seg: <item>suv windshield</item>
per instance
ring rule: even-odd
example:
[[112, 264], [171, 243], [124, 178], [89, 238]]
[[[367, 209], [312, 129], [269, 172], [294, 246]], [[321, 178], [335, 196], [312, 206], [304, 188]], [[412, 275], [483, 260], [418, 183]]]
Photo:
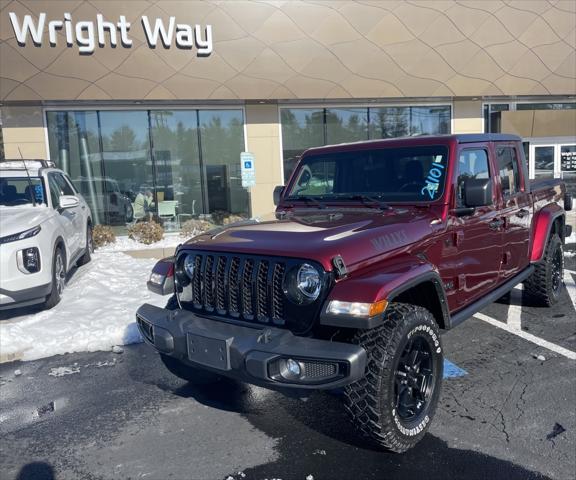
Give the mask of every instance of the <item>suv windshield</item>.
[[37, 204], [46, 204], [44, 186], [41, 178], [32, 176], [29, 180], [27, 177], [4, 177], [0, 179], [0, 205], [7, 206], [12, 206], [29, 204], [33, 204], [33, 197]]
[[302, 199], [341, 200], [358, 200], [361, 196], [388, 202], [420, 202], [437, 200], [443, 195], [447, 166], [448, 149], [444, 146], [415, 146], [417, 147], [383, 148], [305, 156], [300, 163], [296, 178], [289, 192], [287, 199], [292, 200]]

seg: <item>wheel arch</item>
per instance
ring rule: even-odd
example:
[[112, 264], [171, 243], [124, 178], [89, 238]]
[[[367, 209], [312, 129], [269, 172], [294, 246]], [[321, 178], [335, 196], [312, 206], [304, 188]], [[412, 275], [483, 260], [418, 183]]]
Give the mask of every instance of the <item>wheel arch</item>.
[[449, 329], [451, 325], [446, 296], [440, 276], [436, 272], [432, 271], [413, 278], [391, 292], [388, 299], [389, 302], [405, 303], [420, 306], [430, 311], [441, 329]]
[[68, 258], [69, 258], [69, 254], [67, 250], [66, 244], [62, 236], [58, 235], [60, 236], [57, 236], [54, 242], [53, 255], [55, 255], [56, 250], [61, 247], [64, 256], [65, 266]]
[[440, 328], [447, 329], [451, 326], [446, 295], [441, 278], [436, 268], [431, 264], [412, 257], [407, 257], [383, 269], [374, 269], [359, 277], [346, 279], [337, 283], [329, 294], [321, 311], [320, 324], [342, 327], [365, 329], [373, 328], [382, 324], [384, 319], [383, 314], [368, 318], [349, 315], [331, 315], [327, 313], [327, 306], [331, 300], [370, 303], [386, 300], [388, 303], [395, 302], [411, 303], [429, 309], [434, 316]]
[[532, 237], [532, 241], [530, 255], [530, 259], [531, 263], [540, 262], [543, 258], [548, 241], [552, 234], [558, 233], [562, 242], [565, 240], [565, 213], [563, 209], [556, 204], [549, 204], [542, 208], [537, 214], [533, 222], [531, 239]]

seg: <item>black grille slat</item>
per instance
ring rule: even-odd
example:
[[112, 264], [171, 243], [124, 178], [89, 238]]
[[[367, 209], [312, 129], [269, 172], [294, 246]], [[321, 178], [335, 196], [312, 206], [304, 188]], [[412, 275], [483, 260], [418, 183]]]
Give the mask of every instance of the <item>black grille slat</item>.
[[200, 255], [196, 255], [194, 262], [194, 272], [192, 282], [192, 293], [193, 303], [197, 306], [201, 306], [202, 302], [202, 295], [201, 286], [202, 280], [201, 278], [202, 274], [201, 270], [202, 262], [202, 258]]
[[256, 318], [262, 322], [267, 322], [269, 315], [269, 306], [268, 301], [269, 297], [268, 286], [268, 281], [269, 261], [263, 260], [259, 262], [256, 278]]
[[204, 284], [204, 308], [209, 311], [214, 310], [214, 257], [210, 254], [206, 259], [203, 270]]
[[226, 273], [227, 259], [223, 256], [219, 256], [217, 261], [215, 282], [216, 290], [216, 309], [220, 312], [226, 312], [226, 280]]
[[282, 263], [275, 263], [272, 277], [271, 316], [274, 323], [280, 324], [284, 324], [284, 316], [283, 293], [283, 287], [282, 285], [285, 272], [285, 265]]
[[194, 310], [213, 313], [253, 322], [257, 321], [263, 324], [285, 325], [285, 306], [283, 286], [288, 264], [278, 259], [229, 254], [218, 252], [200, 252], [194, 251], [194, 272], [191, 282], [191, 306]]
[[229, 271], [228, 279], [229, 301], [229, 310], [231, 315], [236, 316], [240, 315], [239, 282], [240, 259], [235, 256], [232, 260]]
[[246, 259], [243, 264], [243, 268], [241, 286], [242, 312], [243, 317], [250, 320], [253, 319], [253, 287], [252, 289], [253, 282], [254, 264], [254, 260], [250, 259]]

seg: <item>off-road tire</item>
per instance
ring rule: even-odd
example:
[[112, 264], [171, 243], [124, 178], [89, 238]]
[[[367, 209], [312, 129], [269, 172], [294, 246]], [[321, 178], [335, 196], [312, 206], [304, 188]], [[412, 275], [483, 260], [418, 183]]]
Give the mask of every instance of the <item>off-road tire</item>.
[[80, 258], [77, 262], [77, 266], [83, 266], [91, 261], [91, 255], [94, 251], [93, 236], [93, 229], [91, 224], [87, 225], [86, 243], [85, 252]]
[[[57, 305], [60, 301], [64, 287], [64, 285], [61, 281], [65, 282], [66, 274], [66, 262], [62, 246], [57, 246], [54, 251], [52, 263], [52, 279], [51, 292], [47, 297], [43, 307], [46, 309], [50, 309]], [[60, 282], [56, 277], [60, 275]], [[59, 261], [61, 262], [62, 269], [61, 271]], [[56, 271], [60, 269], [60, 272]]]
[[[365, 377], [345, 388], [345, 404], [352, 421], [356, 427], [370, 443], [384, 449], [398, 453], [405, 452], [421, 440], [428, 428], [434, 415], [440, 394], [443, 372], [443, 356], [438, 327], [433, 316], [427, 309], [417, 306], [399, 303], [392, 303], [386, 309], [384, 325], [370, 330], [360, 330], [353, 336], [353, 342], [363, 347], [368, 355]], [[396, 411], [395, 378], [400, 359], [411, 338], [426, 342], [430, 349], [430, 363], [433, 367], [434, 382], [430, 394], [420, 415], [415, 418], [416, 424], [405, 424]]]
[[[208, 384], [217, 382], [223, 378], [218, 374], [189, 366], [175, 358], [164, 354], [160, 354], [161, 359], [166, 368], [174, 375], [193, 384]], [[168, 310], [176, 310], [180, 308], [176, 297], [174, 294], [168, 301], [165, 308]]]
[[[555, 305], [559, 300], [563, 282], [564, 259], [562, 242], [558, 234], [553, 234], [550, 238], [546, 246], [543, 260], [535, 265], [535, 269], [532, 274], [524, 283], [526, 293], [540, 305], [549, 307]], [[558, 275], [554, 270], [559, 267], [554, 262], [560, 262], [560, 267], [559, 278], [555, 278], [555, 274]]]

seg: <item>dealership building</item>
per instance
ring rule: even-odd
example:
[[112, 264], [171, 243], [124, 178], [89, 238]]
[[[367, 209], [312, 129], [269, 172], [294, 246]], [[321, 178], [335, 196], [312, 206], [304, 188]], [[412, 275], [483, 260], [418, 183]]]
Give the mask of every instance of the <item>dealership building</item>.
[[259, 215], [273, 210], [272, 190], [288, 178], [302, 152], [309, 147], [346, 142], [427, 134], [498, 132], [519, 134], [523, 139], [531, 177], [562, 176], [576, 191], [576, 4], [573, 0], [545, 1], [313, 1], [62, 1], [2, 0], [0, 14], [0, 106], [3, 148], [6, 158], [46, 158], [65, 170], [92, 206], [96, 222], [124, 228], [142, 214], [133, 208], [138, 193], [152, 195], [151, 207], [169, 230], [178, 230], [186, 220], [194, 218]]

